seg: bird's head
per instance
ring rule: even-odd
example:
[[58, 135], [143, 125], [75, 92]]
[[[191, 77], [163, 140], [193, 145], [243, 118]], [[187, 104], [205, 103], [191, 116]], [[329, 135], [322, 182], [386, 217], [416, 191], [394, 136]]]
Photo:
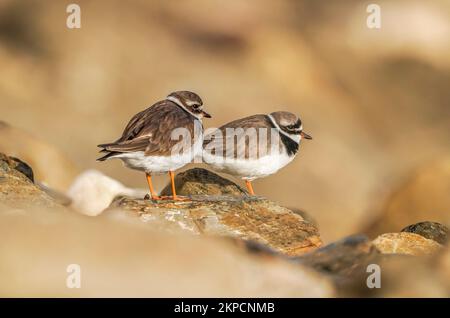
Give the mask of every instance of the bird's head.
[[278, 126], [281, 131], [290, 136], [294, 140], [303, 138], [308, 139], [312, 139], [312, 137], [303, 131], [303, 126], [301, 121], [299, 117], [292, 113], [283, 111], [278, 111], [270, 114], [273, 119]]
[[207, 118], [211, 118], [210, 114], [203, 110], [203, 103], [200, 97], [196, 94], [192, 92], [188, 91], [177, 91], [171, 93], [167, 96], [167, 100], [169, 100], [175, 103], [196, 117], [200, 119], [204, 117]]

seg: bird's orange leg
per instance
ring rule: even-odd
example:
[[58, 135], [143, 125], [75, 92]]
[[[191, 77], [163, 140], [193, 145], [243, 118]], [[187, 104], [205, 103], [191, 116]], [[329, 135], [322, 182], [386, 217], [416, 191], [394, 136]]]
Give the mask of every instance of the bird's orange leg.
[[245, 183], [246, 181], [246, 185], [250, 195], [255, 195], [251, 182], [252, 181], [246, 180]]
[[147, 173], [146, 176], [152, 200], [159, 200], [160, 198], [156, 193], [154, 190], [152, 182], [151, 175]]
[[169, 174], [171, 181], [172, 199], [175, 201], [185, 201], [190, 199], [182, 197], [177, 196], [176, 191], [174, 176], [175, 176], [173, 171], [169, 171]]
[[175, 187], [174, 174], [172, 171], [169, 171], [169, 175], [171, 180], [171, 184], [172, 196], [173, 200], [177, 200], [176, 189]]

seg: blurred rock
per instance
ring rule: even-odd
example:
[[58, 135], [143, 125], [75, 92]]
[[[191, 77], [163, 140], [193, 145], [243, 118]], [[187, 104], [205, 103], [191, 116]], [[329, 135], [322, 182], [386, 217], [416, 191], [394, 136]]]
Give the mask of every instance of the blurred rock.
[[30, 181], [34, 183], [34, 174], [32, 169], [28, 164], [17, 158], [13, 157], [8, 157], [15, 162], [16, 162], [14, 169], [20, 172], [26, 176]]
[[71, 207], [80, 213], [91, 216], [96, 216], [106, 209], [117, 195], [126, 195], [134, 197], [139, 197], [143, 198], [146, 194], [146, 190], [141, 190], [128, 188], [119, 182], [111, 178], [96, 170], [87, 170], [76, 177], [75, 181], [70, 187], [67, 194], [72, 200]]
[[[31, 168], [27, 165], [26, 169], [24, 168], [24, 164], [21, 160], [14, 159], [0, 153], [0, 202], [13, 207], [32, 206], [46, 206], [53, 207], [58, 205], [55, 201], [31, 181], [29, 177]], [[23, 173], [24, 169], [26, 174]]]
[[66, 191], [76, 175], [77, 170], [71, 160], [66, 157], [60, 150], [53, 146], [20, 129], [10, 126], [4, 122], [0, 122], [0, 152], [19, 158], [31, 166], [33, 169], [36, 180], [51, 188], [64, 192]]
[[440, 256], [439, 254], [438, 265], [438, 270], [442, 277], [450, 293], [450, 248], [446, 247], [444, 251]]
[[441, 244], [446, 244], [448, 239], [448, 235], [449, 229], [444, 225], [436, 222], [432, 222], [426, 221], [428, 222], [422, 222], [407, 226], [400, 232], [408, 232], [417, 234], [429, 239], [433, 240]]
[[234, 237], [230, 237], [230, 240], [235, 244], [240, 247], [244, 248], [245, 250], [251, 254], [253, 254], [264, 257], [280, 257], [285, 258], [287, 257], [278, 251], [262, 243], [252, 240], [243, 240], [239, 238]]
[[2, 153], [0, 153], [0, 157], [1, 163], [0, 168], [2, 168], [3, 172], [12, 172], [12, 170], [16, 170], [16, 171], [21, 173], [24, 177], [28, 178], [30, 182], [34, 183], [33, 176], [32, 168], [28, 165], [19, 159], [18, 158], [10, 157]]
[[[345, 297], [446, 297], [450, 291], [450, 284], [446, 284], [443, 278], [447, 274], [443, 274], [448, 266], [446, 257], [441, 257], [441, 273], [437, 272], [432, 258], [419, 258], [411, 255], [425, 255], [417, 252], [417, 245], [413, 251], [411, 246], [406, 247], [400, 242], [395, 254], [381, 254], [378, 250], [380, 245], [376, 242], [372, 243], [367, 237], [360, 235], [354, 235], [343, 239], [301, 256], [292, 258], [295, 262], [305, 266], [310, 266], [332, 279], [340, 296]], [[367, 280], [373, 272], [368, 266], [378, 266], [380, 273], [380, 288], [369, 288]], [[412, 235], [431, 242], [432, 249], [439, 244], [415, 234], [407, 233], [400, 234]]]
[[310, 266], [319, 271], [328, 274], [350, 276], [355, 274], [355, 272], [363, 270], [364, 272], [368, 263], [375, 258], [378, 253], [370, 240], [366, 237], [362, 235], [353, 235], [345, 238], [320, 248], [297, 258], [294, 260], [304, 265]]
[[37, 183], [37, 186], [59, 204], [67, 207], [71, 205], [72, 203], [72, 199], [64, 193], [61, 192], [57, 190], [51, 188], [46, 185], [41, 183]]
[[[191, 201], [176, 202], [172, 201], [157, 201], [133, 199], [125, 197], [119, 198], [113, 202], [110, 210], [122, 210], [131, 216], [139, 217], [143, 221], [151, 224], [155, 222], [164, 224], [163, 229], [168, 230], [178, 230], [182, 229], [193, 234], [199, 234], [227, 236], [258, 242], [286, 255], [299, 255], [319, 247], [322, 243], [317, 228], [295, 213], [268, 200], [254, 197], [208, 196], [191, 196]], [[105, 211], [105, 215], [113, 212]]]
[[[181, 40], [190, 41], [186, 44], [195, 43], [211, 50], [223, 51], [227, 49], [231, 51], [237, 51], [243, 47], [248, 36], [254, 29], [258, 27], [258, 23], [264, 23], [270, 13], [270, 7], [262, 5], [255, 7], [246, 2], [238, 3], [224, 3], [216, 0], [204, 2], [199, 5], [199, 1], [195, 0], [176, 4], [167, 4], [161, 8], [164, 10], [165, 22], [175, 35], [179, 36]], [[204, 18], [200, 21], [195, 17], [200, 15]], [[232, 19], [233, 23], [228, 22]]]
[[418, 256], [432, 255], [438, 252], [442, 249], [442, 245], [430, 239], [427, 239], [420, 235], [412, 233], [402, 232], [400, 233], [389, 233], [383, 234], [376, 238], [373, 243], [377, 250], [384, 254], [404, 254]]
[[[246, 251], [223, 239], [207, 237], [197, 237], [180, 233], [170, 234], [101, 218], [90, 218], [65, 211], [31, 210], [24, 215], [4, 214], [0, 207], [0, 231], [4, 245], [0, 243], [0, 254], [2, 258], [0, 276], [0, 295], [12, 297], [282, 297], [335, 297], [335, 289], [328, 279], [305, 267], [293, 264], [281, 259], [267, 259], [249, 255]], [[66, 288], [67, 269], [70, 264], [78, 264], [81, 270], [81, 288]]]
[[382, 233], [392, 232], [396, 232], [404, 228], [405, 224], [412, 224], [428, 220], [432, 220], [446, 225], [450, 224], [450, 158], [446, 158], [433, 164], [429, 164], [417, 170], [407, 181], [392, 192], [392, 194], [385, 204], [382, 214], [368, 227], [366, 232], [371, 236], [376, 236]]
[[[381, 268], [381, 288], [370, 289], [366, 287], [360, 290], [358, 296], [382, 298], [396, 298], [411, 297], [415, 298], [432, 297], [448, 297], [450, 290], [446, 285], [442, 278], [441, 274], [437, 272], [435, 268], [429, 259], [419, 258], [407, 255], [393, 254], [389, 254], [380, 256], [376, 263]], [[365, 278], [369, 275], [368, 273]]]
[[[233, 182], [220, 176], [217, 174], [205, 169], [199, 168], [194, 168], [181, 173], [177, 174], [175, 178], [175, 182], [177, 194], [186, 196], [191, 195], [221, 195], [242, 196], [247, 194], [247, 192], [239, 186]], [[169, 184], [161, 191], [161, 195], [167, 196], [172, 194], [170, 184]]]

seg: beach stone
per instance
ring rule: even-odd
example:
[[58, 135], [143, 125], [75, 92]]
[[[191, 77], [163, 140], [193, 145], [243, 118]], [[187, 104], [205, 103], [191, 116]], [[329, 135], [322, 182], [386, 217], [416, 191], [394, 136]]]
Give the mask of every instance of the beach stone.
[[192, 234], [222, 236], [252, 241], [262, 244], [282, 254], [291, 256], [299, 255], [315, 249], [323, 244], [322, 243], [317, 227], [305, 220], [299, 215], [286, 208], [266, 199], [255, 197], [212, 196], [191, 196], [189, 201], [157, 201], [120, 197], [116, 199], [104, 214], [112, 213], [117, 214], [119, 210], [133, 217], [137, 217], [143, 222], [160, 226], [165, 230], [174, 231], [181, 229]]
[[373, 242], [375, 246], [381, 253], [386, 254], [404, 254], [417, 256], [421, 256], [432, 255], [436, 253], [442, 249], [442, 245], [438, 243], [433, 240], [429, 239], [414, 233], [402, 232], [400, 233], [389, 233], [383, 234], [376, 238]]
[[432, 222], [426, 221], [427, 222], [422, 222], [410, 225], [404, 228], [401, 232], [406, 232], [415, 233], [420, 235], [424, 237], [435, 241], [441, 244], [445, 244], [447, 242], [449, 229], [444, 225], [436, 222]]
[[[198, 168], [194, 168], [177, 174], [175, 178], [175, 182], [177, 194], [182, 195], [219, 195], [240, 196], [247, 195], [247, 191], [242, 188], [233, 182], [218, 175], [206, 169]], [[172, 194], [170, 183], [161, 191], [161, 195], [166, 196]]]
[[32, 169], [22, 161], [19, 159], [10, 157], [0, 153], [0, 203], [13, 207], [34, 206], [42, 206], [53, 207], [58, 206], [58, 203], [36, 185], [32, 182]]

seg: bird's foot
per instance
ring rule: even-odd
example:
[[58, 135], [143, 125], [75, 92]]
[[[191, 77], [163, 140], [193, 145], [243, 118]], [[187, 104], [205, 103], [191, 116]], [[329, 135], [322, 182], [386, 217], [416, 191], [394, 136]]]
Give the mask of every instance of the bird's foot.
[[175, 196], [155, 196], [157, 195], [152, 196], [149, 194], [147, 194], [144, 198], [145, 200], [160, 201], [177, 201], [181, 202], [186, 201], [190, 201], [192, 200], [188, 197], [184, 196], [180, 196], [178, 195], [174, 197]]
[[150, 200], [155, 201], [162, 200], [162, 197], [161, 196], [146, 194], [144, 198], [144, 200]]
[[181, 196], [177, 195], [178, 196], [173, 196], [170, 198], [174, 201], [181, 201], [179, 202], [183, 201], [185, 202], [187, 201], [191, 201], [191, 198], [185, 196]]

